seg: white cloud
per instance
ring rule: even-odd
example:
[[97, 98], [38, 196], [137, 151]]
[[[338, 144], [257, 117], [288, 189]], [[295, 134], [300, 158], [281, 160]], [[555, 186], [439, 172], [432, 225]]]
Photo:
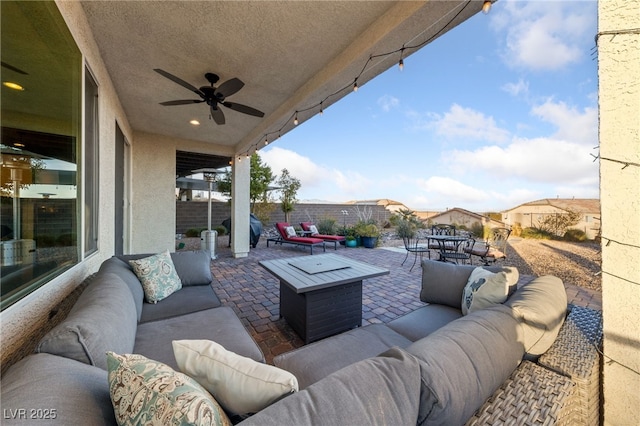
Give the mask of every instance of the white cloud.
[[506, 92], [513, 96], [527, 95], [529, 91], [529, 83], [520, 78], [517, 83], [507, 83], [503, 85], [501, 89]]
[[543, 120], [555, 125], [558, 129], [553, 138], [568, 141], [587, 147], [595, 147], [598, 143], [598, 112], [596, 108], [588, 107], [582, 112], [574, 107], [569, 107], [565, 102], [554, 102], [550, 100], [543, 104], [533, 107], [532, 113]]
[[522, 178], [530, 181], [571, 185], [578, 185], [592, 183], [597, 173], [597, 168], [589, 154], [589, 150], [579, 144], [550, 138], [536, 138], [534, 139], [516, 139], [506, 147], [486, 146], [473, 151], [456, 150], [444, 155], [450, 162], [453, 168], [461, 172], [465, 170], [482, 170], [500, 180], [516, 178]]
[[433, 114], [428, 114], [427, 118], [432, 120], [422, 126], [435, 129], [437, 134], [450, 139], [461, 138], [473, 141], [487, 141], [496, 143], [500, 143], [508, 141], [509, 135], [509, 131], [499, 128], [493, 117], [487, 116], [480, 112], [469, 108], [465, 108], [457, 104], [453, 104], [448, 112], [443, 115]]
[[586, 37], [593, 27], [596, 16], [596, 2], [520, 2], [507, 0], [499, 3], [492, 11], [492, 25], [495, 30], [505, 35], [505, 45], [503, 51], [503, 60], [510, 66], [527, 68], [537, 70], [551, 70], [560, 69], [571, 63], [577, 62], [589, 53]]
[[300, 180], [301, 184], [300, 195], [312, 189], [315, 194], [344, 194], [347, 198], [352, 197], [358, 198], [371, 184], [369, 179], [354, 171], [342, 171], [318, 165], [309, 158], [290, 150], [277, 147], [271, 147], [259, 151], [261, 159], [271, 168], [274, 175], [279, 176], [282, 169], [286, 168], [292, 176]]
[[419, 188], [429, 193], [440, 195], [450, 198], [452, 200], [457, 200], [461, 203], [465, 203], [483, 201], [487, 201], [488, 195], [485, 191], [472, 187], [454, 179], [447, 177], [437, 176], [433, 176], [425, 180], [419, 180], [417, 183]]
[[399, 99], [390, 95], [384, 95], [377, 100], [377, 103], [381, 108], [384, 112], [389, 112], [389, 111], [398, 107], [400, 103]]

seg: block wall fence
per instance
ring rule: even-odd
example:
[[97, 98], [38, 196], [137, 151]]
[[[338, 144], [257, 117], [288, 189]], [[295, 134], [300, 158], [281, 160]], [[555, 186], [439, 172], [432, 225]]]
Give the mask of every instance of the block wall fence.
[[[345, 222], [347, 226], [354, 225], [358, 220], [356, 206], [347, 204], [305, 204], [296, 204], [296, 209], [290, 215], [290, 221], [293, 225], [297, 225], [301, 222], [306, 221], [316, 222], [325, 218], [332, 218], [336, 220], [336, 226], [342, 226]], [[206, 228], [208, 218], [207, 211], [208, 203], [199, 201], [176, 201], [176, 233], [183, 233], [192, 228]], [[212, 228], [218, 226], [231, 215], [230, 205], [225, 202], [212, 202]], [[376, 205], [369, 205], [365, 206], [359, 205], [358, 208], [362, 211], [365, 207], [372, 212], [371, 218], [382, 226], [392, 214], [382, 206]], [[280, 204], [276, 203], [275, 208], [271, 215], [269, 223], [263, 224], [265, 228], [272, 228], [276, 222], [284, 221], [284, 214], [281, 210]], [[343, 210], [347, 211], [349, 215], [342, 215]]]

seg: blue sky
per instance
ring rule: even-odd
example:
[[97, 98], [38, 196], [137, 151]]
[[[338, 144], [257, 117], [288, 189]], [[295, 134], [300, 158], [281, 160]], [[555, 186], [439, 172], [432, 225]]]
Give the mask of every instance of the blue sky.
[[404, 60], [404, 70], [393, 67], [325, 110], [323, 115], [311, 118], [260, 151], [261, 158], [277, 175], [284, 167], [303, 184], [297, 195], [300, 201], [342, 201], [387, 198], [398, 201], [415, 210], [441, 210], [458, 207], [480, 212], [504, 210], [532, 200], [544, 198], [599, 198], [598, 166], [591, 154], [597, 155], [597, 63], [594, 52], [597, 23], [597, 1], [540, 1], [501, 0], [494, 4], [488, 15], [478, 14]]

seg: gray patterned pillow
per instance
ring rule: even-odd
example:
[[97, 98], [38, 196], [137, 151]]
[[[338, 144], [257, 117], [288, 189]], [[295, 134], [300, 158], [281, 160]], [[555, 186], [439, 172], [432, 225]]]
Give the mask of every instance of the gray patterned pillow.
[[507, 274], [503, 272], [494, 273], [480, 267], [476, 267], [472, 272], [463, 291], [461, 307], [462, 314], [465, 315], [476, 310], [487, 308], [495, 304], [500, 304], [506, 301], [509, 293], [509, 288], [507, 280]]
[[156, 303], [182, 288], [182, 283], [176, 271], [171, 257], [168, 250], [162, 253], [142, 259], [130, 260], [129, 262], [142, 285], [146, 300], [151, 303]]
[[117, 421], [120, 426], [127, 425], [157, 424], [168, 425], [219, 425], [230, 426], [231, 422], [223, 410], [211, 395], [194, 380], [182, 373], [177, 372], [165, 364], [151, 360], [141, 355], [121, 355], [111, 352], [107, 352], [109, 390]]

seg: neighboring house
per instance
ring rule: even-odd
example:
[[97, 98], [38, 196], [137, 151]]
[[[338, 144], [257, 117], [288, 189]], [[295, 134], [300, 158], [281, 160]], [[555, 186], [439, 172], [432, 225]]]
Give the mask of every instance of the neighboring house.
[[505, 224], [499, 221], [494, 220], [489, 217], [467, 210], [460, 208], [453, 208], [431, 216], [427, 219], [432, 224], [454, 224], [458, 226], [464, 226], [469, 229], [474, 223], [480, 223], [483, 227], [488, 226], [492, 228], [505, 226]]
[[575, 211], [582, 214], [582, 220], [572, 228], [579, 229], [585, 232], [589, 239], [594, 239], [600, 234], [600, 201], [597, 199], [542, 199], [522, 204], [514, 208], [502, 212], [502, 218], [504, 223], [510, 226], [518, 224], [523, 228], [532, 227], [536, 227], [546, 216], [566, 213], [569, 211]]
[[434, 225], [442, 224], [464, 226], [467, 228], [471, 228], [474, 223], [479, 223], [483, 226], [488, 226], [492, 228], [502, 227], [506, 225], [499, 221], [492, 219], [488, 216], [486, 216], [467, 210], [455, 207], [446, 211], [429, 216], [427, 220], [430, 223]]

